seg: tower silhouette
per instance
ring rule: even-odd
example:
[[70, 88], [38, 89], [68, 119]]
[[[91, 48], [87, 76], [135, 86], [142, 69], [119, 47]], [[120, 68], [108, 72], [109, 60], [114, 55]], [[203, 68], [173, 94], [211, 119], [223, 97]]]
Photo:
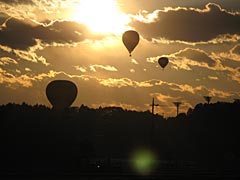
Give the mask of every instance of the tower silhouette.
[[177, 110], [177, 117], [179, 113], [179, 108], [182, 103], [180, 102], [174, 102], [172, 103], [176, 106]]
[[209, 104], [212, 98], [213, 97], [208, 96], [204, 96], [204, 98], [207, 102], [207, 104]]
[[152, 114], [154, 114], [154, 108], [155, 106], [159, 106], [159, 104], [155, 104], [154, 102], [154, 98], [152, 98], [152, 104], [149, 105], [152, 107]]
[[[151, 146], [153, 146], [154, 142], [155, 127], [154, 122], [154, 116], [152, 116], [151, 121], [150, 136], [150, 140], [149, 141]], [[161, 106], [159, 104], [155, 104], [154, 99], [153, 97], [152, 99], [152, 103], [150, 105], [152, 108], [152, 115], [154, 115], [154, 107], [157, 106]]]

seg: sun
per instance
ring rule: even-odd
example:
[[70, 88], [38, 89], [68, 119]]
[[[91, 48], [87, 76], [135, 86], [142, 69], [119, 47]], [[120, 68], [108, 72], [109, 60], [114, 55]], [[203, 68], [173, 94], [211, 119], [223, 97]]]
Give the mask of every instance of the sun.
[[92, 31], [98, 33], [120, 33], [127, 29], [126, 25], [130, 22], [130, 18], [125, 14], [121, 13], [118, 8], [117, 4], [115, 0], [80, 0], [79, 5], [75, 7], [72, 15], [72, 19], [77, 22], [84, 24]]

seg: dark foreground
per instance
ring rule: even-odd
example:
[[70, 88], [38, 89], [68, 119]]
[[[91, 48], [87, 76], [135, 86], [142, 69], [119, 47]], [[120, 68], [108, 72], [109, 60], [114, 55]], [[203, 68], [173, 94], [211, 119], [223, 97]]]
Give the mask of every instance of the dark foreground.
[[146, 174], [141, 174], [131, 171], [123, 171], [119, 169], [113, 169], [98, 167], [94, 169], [90, 169], [80, 172], [21, 172], [15, 172], [1, 173], [0, 179], [3, 180], [7, 179], [10, 180], [51, 180], [55, 179], [60, 180], [162, 180], [169, 179], [173, 180], [177, 179], [196, 180], [203, 180], [207, 179], [218, 180], [240, 180], [240, 173], [239, 168], [235, 168], [220, 170], [221, 169], [191, 168], [160, 168], [155, 170], [150, 173]]
[[32, 106], [25, 104], [9, 104], [0, 106], [0, 140], [1, 144], [0, 151], [0, 180], [11, 179], [29, 179], [50, 180], [55, 179], [59, 180], [64, 179], [119, 180], [192, 179], [196, 180], [201, 179], [240, 179], [240, 150], [239, 141], [240, 133], [239, 129], [240, 125], [240, 100], [232, 103], [199, 104], [193, 109], [189, 109], [188, 114], [181, 113], [177, 117], [165, 118], [159, 115], [154, 115], [148, 111], [144, 112], [131, 111], [116, 107], [111, 107], [92, 109], [85, 106], [58, 111], [40, 105]]
[[207, 171], [187, 173], [180, 171], [182, 170], [177, 170], [174, 172], [161, 172], [160, 170], [159, 174], [150, 175], [146, 176], [141, 176], [132, 174], [116, 173], [95, 173], [87, 174], [89, 173], [73, 174], [69, 173], [59, 174], [26, 174], [14, 174], [2, 175], [1, 179], [4, 180], [6, 179], [11, 180], [31, 180], [51, 180], [55, 179], [60, 180], [90, 180], [88, 179], [95, 180], [152, 180], [150, 179], [155, 180], [173, 179], [171, 180], [178, 179], [184, 179], [188, 180], [192, 179], [197, 180], [203, 180], [207, 179], [218, 180], [239, 180], [240, 178], [239, 172], [235, 172], [233, 175], [232, 172], [226, 172], [223, 174], [218, 174], [214, 171]]

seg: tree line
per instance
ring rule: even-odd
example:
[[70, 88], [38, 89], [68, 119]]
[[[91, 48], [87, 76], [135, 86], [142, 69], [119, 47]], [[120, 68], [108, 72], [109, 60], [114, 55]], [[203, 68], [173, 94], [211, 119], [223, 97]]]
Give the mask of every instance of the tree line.
[[225, 102], [207, 103], [203, 103], [197, 104], [192, 110], [191, 108], [185, 113], [181, 113], [174, 117], [165, 118], [160, 115], [155, 115], [148, 111], [136, 111], [124, 109], [120, 107], [100, 107], [95, 109], [82, 105], [79, 107], [74, 107], [61, 111], [53, 110], [43, 105], [29, 105], [25, 103], [19, 104], [11, 103], [0, 106], [1, 140], [1, 159], [0, 166], [1, 172], [32, 171], [39, 172], [46, 171], [72, 171], [87, 170], [89, 161], [95, 158], [128, 158], [130, 153], [135, 149], [142, 147], [148, 148], [157, 153], [160, 160], [188, 160], [196, 162], [200, 166], [207, 166], [211, 167], [224, 166], [236, 166], [240, 161], [240, 153], [239, 142], [240, 132], [239, 130], [240, 104], [237, 100], [232, 103]]

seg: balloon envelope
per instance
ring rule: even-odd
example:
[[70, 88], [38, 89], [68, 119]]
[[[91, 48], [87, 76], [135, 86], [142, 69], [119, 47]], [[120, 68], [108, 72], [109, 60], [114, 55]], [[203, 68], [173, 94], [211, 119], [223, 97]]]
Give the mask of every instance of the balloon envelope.
[[167, 65], [169, 61], [167, 57], [160, 57], [158, 60], [159, 65], [163, 68], [165, 68]]
[[52, 104], [54, 110], [55, 109], [64, 109], [69, 107], [74, 101], [77, 95], [77, 89], [76, 85], [72, 82], [67, 80], [54, 80], [49, 83], [46, 88], [46, 95], [50, 103]]
[[125, 31], [122, 36], [122, 41], [125, 46], [127, 49], [129, 53], [129, 56], [131, 56], [131, 53], [135, 48], [139, 42], [139, 35], [136, 31], [132, 30], [127, 30], [129, 31]]

